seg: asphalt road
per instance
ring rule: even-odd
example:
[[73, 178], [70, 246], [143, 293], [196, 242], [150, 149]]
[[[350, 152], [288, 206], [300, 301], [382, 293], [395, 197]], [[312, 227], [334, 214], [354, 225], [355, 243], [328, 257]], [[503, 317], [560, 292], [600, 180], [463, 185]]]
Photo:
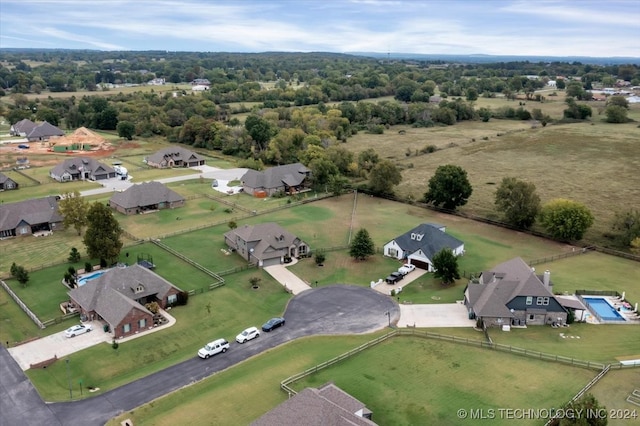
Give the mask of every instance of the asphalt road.
[[131, 383], [92, 398], [76, 401], [46, 404], [41, 399], [18, 365], [3, 346], [0, 350], [0, 426], [22, 425], [26, 426], [57, 425], [81, 426], [104, 425], [108, 420], [124, 411], [129, 411], [152, 400], [217, 373], [266, 350], [303, 336], [369, 333], [383, 328], [399, 320], [400, 310], [394, 300], [371, 289], [344, 285], [335, 285], [306, 291], [294, 297], [287, 306], [285, 313], [286, 325], [269, 333], [262, 332], [261, 337], [242, 344], [232, 342], [229, 351], [204, 361], [194, 354], [193, 358]]

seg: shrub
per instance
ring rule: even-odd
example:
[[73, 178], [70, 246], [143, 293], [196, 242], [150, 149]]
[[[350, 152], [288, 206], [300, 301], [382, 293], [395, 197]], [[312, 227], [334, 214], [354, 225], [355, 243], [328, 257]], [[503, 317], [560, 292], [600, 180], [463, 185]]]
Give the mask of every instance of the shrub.
[[79, 251], [74, 247], [72, 247], [69, 255], [68, 260], [71, 263], [75, 263], [79, 262], [81, 257]]
[[177, 294], [177, 300], [176, 304], [180, 306], [182, 306], [187, 305], [189, 297], [189, 293], [186, 291], [182, 291]]
[[151, 312], [154, 314], [156, 314], [158, 313], [160, 308], [157, 302], [153, 301], [155, 302], [152, 302], [145, 304], [145, 308], [146, 308]]
[[322, 266], [326, 259], [326, 255], [325, 255], [324, 251], [320, 250], [315, 253], [315, 262], [318, 266]]
[[85, 262], [84, 268], [85, 270], [85, 272], [91, 272], [93, 269], [93, 267], [91, 263], [89, 262]]

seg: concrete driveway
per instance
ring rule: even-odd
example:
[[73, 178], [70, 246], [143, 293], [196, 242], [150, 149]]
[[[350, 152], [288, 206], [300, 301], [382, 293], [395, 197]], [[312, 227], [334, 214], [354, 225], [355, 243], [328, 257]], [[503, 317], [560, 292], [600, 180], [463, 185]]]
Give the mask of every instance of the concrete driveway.
[[400, 290], [409, 284], [413, 282], [424, 275], [428, 273], [425, 269], [417, 269], [404, 276], [402, 280], [393, 285], [387, 284], [382, 278], [380, 283], [375, 285], [374, 290], [382, 293], [390, 296], [391, 291], [394, 290], [397, 292], [399, 288]]
[[397, 325], [399, 327], [434, 328], [439, 327], [475, 327], [476, 321], [468, 319], [468, 315], [467, 308], [461, 303], [448, 304], [425, 304], [421, 305], [403, 304], [400, 305], [400, 319]]
[[[83, 324], [89, 324], [93, 327], [92, 331], [72, 338], [67, 338], [63, 331], [17, 346], [9, 348], [8, 351], [18, 364], [23, 371], [31, 368], [31, 364], [35, 364], [52, 359], [55, 355], [59, 359], [71, 354], [101, 343], [106, 343], [111, 344], [113, 340], [113, 333], [103, 331], [103, 322], [97, 321], [85, 322]], [[117, 340], [121, 343], [162, 330], [175, 324], [175, 319], [162, 309], [162, 314], [169, 320], [166, 324], [141, 333]]]
[[291, 263], [287, 265], [276, 265], [264, 267], [263, 269], [284, 287], [292, 292], [292, 294], [296, 295], [311, 288], [308, 284], [286, 268], [297, 263], [297, 259], [293, 259]]

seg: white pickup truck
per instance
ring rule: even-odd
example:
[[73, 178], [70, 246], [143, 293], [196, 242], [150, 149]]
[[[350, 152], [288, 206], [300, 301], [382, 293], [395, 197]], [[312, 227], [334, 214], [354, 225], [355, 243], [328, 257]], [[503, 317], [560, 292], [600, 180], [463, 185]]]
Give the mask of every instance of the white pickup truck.
[[411, 272], [415, 270], [415, 265], [409, 264], [405, 264], [397, 270], [397, 271], [403, 275], [406, 275]]
[[224, 353], [229, 349], [229, 342], [225, 339], [218, 339], [209, 343], [202, 348], [198, 351], [198, 355], [200, 358], [207, 359], [211, 356], [221, 352]]

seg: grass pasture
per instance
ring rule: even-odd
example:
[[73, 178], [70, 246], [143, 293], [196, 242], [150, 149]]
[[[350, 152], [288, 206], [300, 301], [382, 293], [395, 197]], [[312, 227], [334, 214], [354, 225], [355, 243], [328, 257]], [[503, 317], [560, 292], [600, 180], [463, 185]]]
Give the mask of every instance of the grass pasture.
[[[455, 343], [408, 337], [386, 341], [335, 365], [310, 376], [293, 385], [297, 391], [309, 386], [317, 387], [330, 381], [366, 404], [373, 412], [373, 418], [379, 424], [432, 424], [447, 425], [466, 424], [469, 419], [460, 419], [457, 415], [458, 409], [495, 409], [497, 415], [499, 408], [543, 408], [558, 407], [581, 389], [597, 373], [591, 370], [562, 366], [563, 374], [558, 374], [558, 369], [552, 364], [524, 357], [520, 357], [473, 347], [462, 347]], [[513, 420], [497, 417], [490, 424], [510, 424]]]
[[[608, 422], [608, 426], [626, 426], [637, 423], [640, 418], [640, 407], [627, 401], [627, 397], [635, 390], [640, 389], [640, 368], [620, 370], [610, 370], [590, 391], [595, 397], [604, 408], [605, 406], [610, 415], [613, 410], [619, 416], [615, 420], [610, 416]], [[628, 414], [630, 417], [623, 417]]]
[[[474, 191], [463, 211], [493, 218], [499, 217], [493, 206], [495, 191], [504, 176], [512, 176], [534, 183], [543, 203], [555, 198], [567, 198], [584, 203], [591, 209], [596, 219], [594, 226], [586, 233], [585, 240], [602, 241], [602, 233], [609, 231], [615, 212], [633, 205], [640, 205], [640, 176], [637, 172], [640, 155], [640, 146], [637, 142], [637, 123], [617, 124], [604, 123], [599, 115], [590, 122], [556, 125], [534, 128], [527, 122], [504, 120], [492, 120], [487, 123], [477, 122], [461, 122], [453, 126], [421, 129], [396, 126], [379, 135], [361, 133], [349, 139], [344, 146], [356, 153], [371, 147], [404, 168], [402, 184], [395, 189], [399, 196], [421, 199], [427, 188], [428, 181], [439, 165], [448, 164], [459, 165], [466, 170]], [[427, 145], [434, 145], [441, 149], [433, 153], [415, 156], [415, 152]], [[401, 129], [406, 134], [398, 134]]]

